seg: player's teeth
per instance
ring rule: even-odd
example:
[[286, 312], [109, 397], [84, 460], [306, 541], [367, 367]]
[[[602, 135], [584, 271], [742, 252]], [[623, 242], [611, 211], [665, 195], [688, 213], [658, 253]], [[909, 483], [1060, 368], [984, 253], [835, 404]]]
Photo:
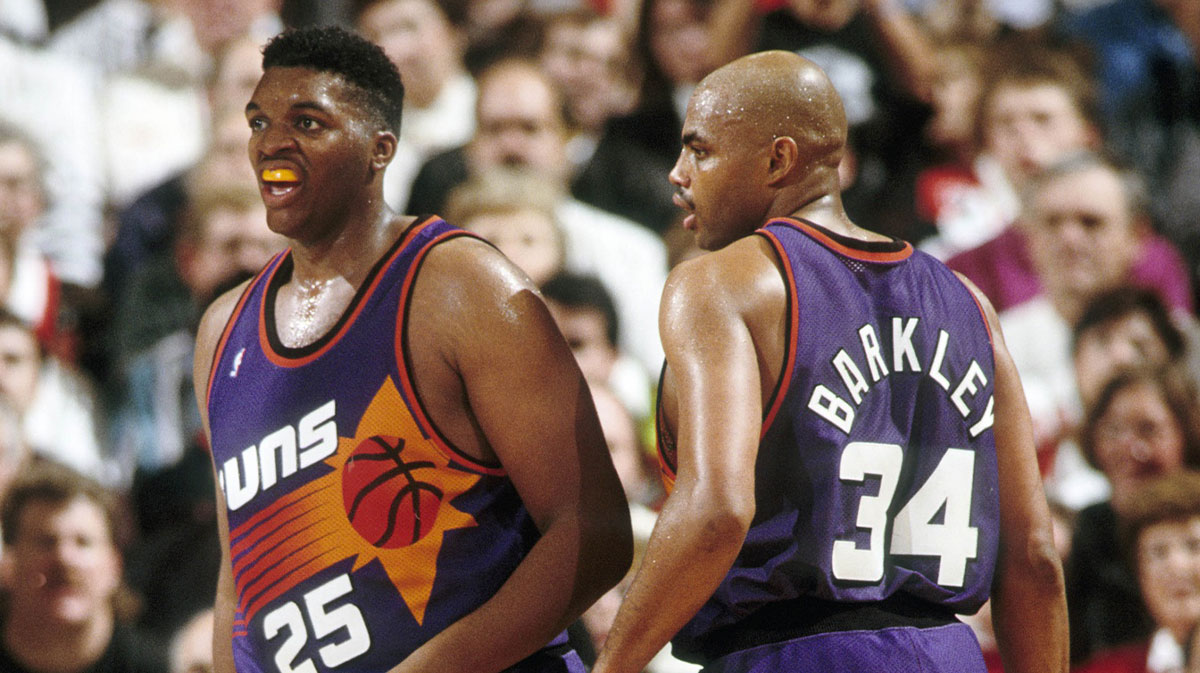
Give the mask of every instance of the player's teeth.
[[296, 174], [290, 169], [267, 169], [262, 171], [262, 180], [269, 182], [293, 182], [298, 181]]

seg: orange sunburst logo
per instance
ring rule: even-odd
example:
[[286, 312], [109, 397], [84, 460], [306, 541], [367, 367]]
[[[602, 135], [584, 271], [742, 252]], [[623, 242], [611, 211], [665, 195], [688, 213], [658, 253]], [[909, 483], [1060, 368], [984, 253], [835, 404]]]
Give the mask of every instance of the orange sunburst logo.
[[479, 475], [450, 467], [448, 458], [420, 430], [390, 377], [371, 400], [352, 437], [338, 437], [338, 451], [323, 462], [335, 469], [284, 496], [231, 531], [231, 555], [242, 617], [247, 622], [271, 601], [320, 570], [348, 558], [354, 558], [353, 571], [377, 558], [418, 623], [422, 623], [437, 571], [437, 560], [446, 531], [477, 525], [474, 517], [453, 507], [450, 502], [479, 482]]

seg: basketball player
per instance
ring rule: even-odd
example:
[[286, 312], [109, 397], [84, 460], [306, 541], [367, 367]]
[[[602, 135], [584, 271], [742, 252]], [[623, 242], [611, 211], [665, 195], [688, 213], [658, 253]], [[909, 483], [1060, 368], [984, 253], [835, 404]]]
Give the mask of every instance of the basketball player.
[[664, 292], [661, 321], [666, 358], [659, 408], [660, 458], [672, 491], [594, 670], [598, 673], [637, 672], [672, 636], [675, 655], [715, 671], [795, 671], [984, 672], [984, 663], [973, 634], [954, 614], [974, 612], [991, 595], [1006, 672], [1065, 672], [1067, 657], [1063, 581], [1019, 382], [987, 301], [939, 263], [907, 244], [861, 229], [849, 221], [840, 201], [837, 170], [847, 136], [844, 112], [831, 83], [814, 64], [790, 52], [762, 52], [736, 61], [710, 74], [696, 89], [687, 109], [682, 152], [670, 176], [698, 245], [711, 252], [675, 268]]
[[262, 77], [246, 109], [251, 135], [248, 154], [259, 180], [269, 226], [291, 244], [255, 277], [211, 305], [200, 326], [196, 362], [197, 395], [207, 423], [216, 471], [224, 561], [218, 588], [214, 641], [217, 671], [282, 673], [450, 671], [583, 672], [579, 658], [567, 645], [562, 630], [627, 571], [631, 553], [628, 511], [582, 375], [544, 304], [527, 278], [491, 246], [432, 216], [415, 219], [390, 212], [382, 197], [382, 175], [395, 150], [403, 89], [395, 68], [378, 47], [335, 27], [283, 33], [264, 48]]

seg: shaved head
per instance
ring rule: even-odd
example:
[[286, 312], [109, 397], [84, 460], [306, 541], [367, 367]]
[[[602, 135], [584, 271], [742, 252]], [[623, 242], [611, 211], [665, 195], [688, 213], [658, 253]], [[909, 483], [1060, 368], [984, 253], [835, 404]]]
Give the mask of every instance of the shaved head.
[[754, 231], [770, 217], [797, 214], [803, 209], [805, 216], [817, 217], [830, 226], [852, 227], [841, 206], [838, 167], [846, 150], [847, 124], [840, 98], [824, 72], [812, 62], [789, 51], [767, 51], [740, 58], [709, 74], [696, 88], [689, 103], [682, 134], [683, 150], [669, 178], [677, 188], [676, 203], [686, 210], [683, 227], [697, 232], [697, 245], [706, 250], [718, 249]]
[[847, 123], [841, 100], [828, 77], [816, 64], [794, 53], [785, 51], [766, 51], [740, 58], [713, 72], [701, 82], [696, 93], [697, 102], [732, 118], [749, 142], [767, 142], [780, 137], [790, 137], [796, 142], [806, 165], [836, 165], [841, 159], [847, 137]]

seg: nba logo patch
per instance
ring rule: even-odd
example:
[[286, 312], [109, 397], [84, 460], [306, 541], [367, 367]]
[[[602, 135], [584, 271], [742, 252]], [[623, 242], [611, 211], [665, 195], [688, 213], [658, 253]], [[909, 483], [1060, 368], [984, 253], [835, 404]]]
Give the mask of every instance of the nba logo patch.
[[230, 378], [236, 378], [237, 375], [243, 360], [246, 349], [242, 348], [236, 355], [229, 375]]

